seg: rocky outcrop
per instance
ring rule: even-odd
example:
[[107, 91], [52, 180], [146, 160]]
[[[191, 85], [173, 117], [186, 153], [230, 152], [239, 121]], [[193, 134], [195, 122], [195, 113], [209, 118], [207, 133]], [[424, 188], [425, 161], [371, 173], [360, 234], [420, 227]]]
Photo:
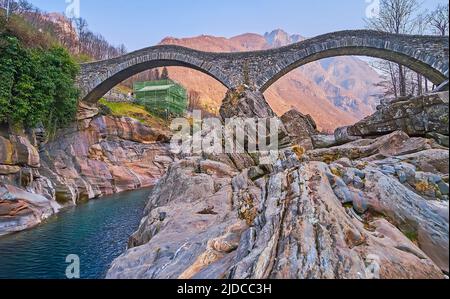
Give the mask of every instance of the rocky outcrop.
[[[294, 278], [383, 278], [445, 278], [444, 273], [448, 273], [448, 152], [434, 141], [423, 138], [412, 138], [402, 131], [374, 139], [363, 139], [332, 148], [300, 151], [297, 146], [280, 150], [277, 162], [272, 165], [254, 165], [242, 170], [227, 159], [212, 161], [204, 157], [189, 157], [172, 165], [153, 190], [139, 229], [130, 240], [129, 249], [113, 263], [107, 275], [108, 278]], [[233, 106], [239, 106], [239, 102], [245, 102], [247, 116], [258, 110], [253, 99], [242, 95]], [[230, 111], [230, 106], [221, 111]]]
[[310, 136], [314, 147], [316, 149], [324, 148], [328, 148], [336, 145], [337, 143], [334, 135], [330, 135], [319, 134], [317, 135]]
[[369, 136], [377, 136], [391, 133], [395, 131], [402, 131], [411, 136], [423, 136], [437, 134], [449, 137], [449, 112], [448, 91], [446, 92], [430, 94], [413, 98], [402, 98], [392, 102], [380, 105], [376, 113], [348, 128], [349, 135], [366, 137]]
[[[438, 149], [445, 150], [445, 148], [437, 144], [434, 140], [422, 138], [410, 138], [405, 132], [398, 131], [375, 139], [363, 139], [339, 146], [329, 148], [312, 150], [306, 154], [311, 160], [322, 161], [328, 163], [344, 158], [352, 160], [356, 160], [370, 157], [381, 158], [412, 153], [419, 151], [434, 149]], [[445, 160], [441, 162], [445, 164]]]
[[328, 148], [338, 145], [348, 144], [355, 141], [368, 137], [374, 138], [383, 135], [389, 134], [398, 131], [402, 131], [411, 136], [421, 136], [436, 140], [438, 144], [449, 147], [448, 106], [448, 92], [440, 92], [442, 93], [429, 94], [414, 98], [408, 97], [398, 99], [390, 102], [382, 103], [378, 108], [377, 112], [352, 126], [344, 127], [336, 129], [334, 136], [319, 134], [316, 129], [316, 125], [310, 116], [306, 116], [295, 110], [291, 110], [281, 117], [282, 120], [293, 142], [301, 146], [307, 150], [315, 149]]
[[62, 207], [54, 201], [48, 199], [43, 196], [25, 191], [10, 185], [6, 185], [0, 182], [0, 236], [10, 233], [30, 228], [40, 223], [58, 211]]
[[307, 150], [310, 150], [314, 148], [314, 141], [311, 136], [318, 135], [317, 126], [316, 124], [310, 115], [304, 115], [296, 110], [294, 109], [286, 113], [280, 118], [286, 128], [293, 143], [297, 144]]
[[57, 142], [52, 142], [46, 145], [41, 154], [45, 175], [49, 176], [55, 182], [56, 190], [56, 201], [63, 203], [75, 203], [79, 201], [91, 199], [102, 195], [151, 186], [162, 176], [169, 164], [174, 160], [167, 144], [158, 141], [164, 139], [160, 133], [156, 133], [149, 128], [130, 118], [119, 118], [107, 116], [100, 116], [92, 119], [87, 128], [80, 131], [70, 132], [57, 138]]
[[[382, 180], [368, 180], [373, 175], [385, 175], [376, 166], [370, 167], [358, 174], [367, 176], [367, 181], [361, 180], [362, 185], [354, 184], [360, 188], [367, 188], [367, 210], [380, 212], [376, 214], [354, 209], [351, 201], [342, 201], [336, 188], [338, 177], [333, 167], [321, 162], [298, 162], [296, 166], [268, 174], [253, 181], [248, 176], [249, 170], [236, 174], [236, 171], [218, 172], [232, 166], [218, 163], [217, 171], [208, 174], [201, 170], [202, 158], [192, 158], [173, 165], [151, 194], [145, 216], [139, 229], [130, 240], [130, 249], [115, 261], [107, 274], [107, 278], [242, 278], [384, 278], [445, 278], [438, 265], [445, 265], [445, 253], [448, 249], [448, 218], [444, 217], [448, 205], [426, 200], [415, 193], [407, 193], [408, 189], [393, 178]], [[389, 184], [396, 187], [399, 198], [389, 203], [391, 189], [385, 189]], [[405, 226], [411, 218], [416, 220], [415, 225]], [[420, 242], [421, 238], [431, 238], [432, 242]], [[386, 216], [377, 208], [377, 204], [385, 209]], [[177, 179], [185, 183], [172, 185]], [[423, 237], [415, 238], [416, 232]], [[417, 229], [409, 231], [405, 227]]]
[[[330, 167], [332, 174], [330, 178], [335, 194], [343, 204], [350, 204], [356, 212], [369, 219], [374, 215], [386, 219], [398, 228], [411, 239], [444, 271], [448, 273], [448, 243], [448, 169], [449, 157], [448, 150], [441, 147], [433, 141], [420, 138], [409, 138], [404, 132], [397, 132], [379, 138], [369, 145], [362, 146], [357, 142], [323, 151], [312, 151], [309, 155], [311, 159], [331, 163]], [[339, 158], [345, 148], [353, 150], [359, 155], [352, 157], [354, 161], [344, 158], [330, 160], [329, 155]]]
[[167, 134], [150, 128], [131, 118], [100, 116], [97, 108], [80, 102], [76, 122], [69, 127], [59, 131], [52, 141], [44, 143], [39, 136], [42, 132], [35, 130], [29, 134], [4, 134], [0, 138], [0, 182], [7, 192], [0, 192], [0, 224], [0, 234], [23, 230], [37, 224], [59, 210], [51, 207], [73, 205], [105, 195], [145, 187], [153, 186], [164, 173], [175, 157], [170, 153]]
[[[250, 118], [270, 120], [271, 119], [277, 119], [278, 123], [278, 144], [280, 148], [291, 146], [292, 142], [288, 132], [282, 121], [277, 117], [265, 99], [263, 94], [261, 92], [252, 90], [248, 87], [244, 85], [232, 90], [228, 91], [220, 109], [220, 115], [223, 121], [235, 118], [242, 118], [246, 119]], [[270, 132], [270, 128], [267, 126], [267, 132]]]
[[39, 154], [36, 148], [30, 143], [29, 139], [24, 136], [11, 135], [7, 138], [0, 136], [0, 165], [7, 166], [12, 166], [16, 165], [23, 166], [27, 166], [37, 168], [40, 166], [40, 161]]

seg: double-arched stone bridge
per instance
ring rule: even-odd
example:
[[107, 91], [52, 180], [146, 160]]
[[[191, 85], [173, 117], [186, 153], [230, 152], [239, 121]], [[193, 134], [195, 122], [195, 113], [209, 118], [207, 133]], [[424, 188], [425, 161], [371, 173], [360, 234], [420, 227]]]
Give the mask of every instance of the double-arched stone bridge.
[[284, 47], [261, 51], [230, 53], [217, 53], [203, 52], [178, 46], [164, 45], [151, 47], [140, 50], [112, 59], [85, 64], [82, 64], [78, 82], [81, 92], [81, 99], [87, 102], [95, 103], [112, 88], [124, 80], [140, 72], [153, 68], [167, 66], [180, 66], [195, 69], [213, 77], [230, 89], [245, 84], [256, 90], [264, 91], [280, 78], [295, 68], [314, 61], [330, 57], [348, 55], [354, 55], [374, 57], [401, 64], [423, 75], [437, 86], [449, 80], [449, 38], [434, 36], [398, 35], [366, 30], [336, 32], [323, 35]]

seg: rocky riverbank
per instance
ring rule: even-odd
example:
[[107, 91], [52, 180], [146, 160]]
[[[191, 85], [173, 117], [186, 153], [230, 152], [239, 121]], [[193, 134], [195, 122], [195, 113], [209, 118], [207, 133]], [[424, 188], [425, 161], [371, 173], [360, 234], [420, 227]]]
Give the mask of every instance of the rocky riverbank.
[[[353, 136], [344, 142], [338, 138], [321, 135], [317, 132], [310, 118], [301, 114], [291, 113], [283, 118], [286, 130], [294, 142], [280, 151], [278, 161], [273, 165], [259, 165], [257, 159], [244, 155], [203, 156], [191, 157], [175, 162], [153, 190], [140, 227], [130, 240], [128, 250], [114, 262], [107, 275], [108, 278], [380, 278], [444, 278], [448, 271], [449, 217], [448, 194], [449, 150], [434, 139], [425, 138], [435, 130], [429, 127], [419, 136], [409, 136], [397, 126], [382, 132], [376, 129], [376, 136]], [[228, 94], [221, 112], [252, 117], [271, 114], [262, 94], [251, 92], [245, 92], [238, 95]], [[296, 131], [295, 122], [300, 122], [308, 133]], [[444, 116], [434, 113], [432, 108], [426, 115]]]
[[76, 123], [58, 132], [51, 142], [45, 143], [42, 130], [23, 131], [3, 128], [0, 135], [0, 235], [18, 231], [32, 227], [57, 212], [63, 207], [115, 193], [154, 185], [174, 160], [167, 143], [169, 138], [168, 133], [149, 128], [134, 119], [100, 114], [98, 108], [80, 104]]

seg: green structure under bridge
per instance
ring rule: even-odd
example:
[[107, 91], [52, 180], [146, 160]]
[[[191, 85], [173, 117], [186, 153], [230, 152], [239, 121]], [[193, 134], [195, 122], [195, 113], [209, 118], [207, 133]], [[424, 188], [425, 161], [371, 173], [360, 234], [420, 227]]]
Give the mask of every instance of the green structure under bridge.
[[185, 88], [179, 84], [171, 80], [159, 80], [157, 81], [135, 82], [133, 88], [134, 95], [138, 103], [143, 106], [151, 113], [167, 119], [184, 115], [188, 106], [188, 101], [187, 92]]

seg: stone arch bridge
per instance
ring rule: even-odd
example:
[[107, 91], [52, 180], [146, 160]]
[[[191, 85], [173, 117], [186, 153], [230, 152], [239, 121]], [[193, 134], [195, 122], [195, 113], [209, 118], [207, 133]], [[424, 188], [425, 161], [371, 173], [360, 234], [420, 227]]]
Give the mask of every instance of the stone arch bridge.
[[230, 90], [244, 84], [256, 90], [264, 91], [280, 78], [292, 70], [305, 64], [328, 57], [348, 55], [356, 55], [374, 57], [401, 64], [423, 75], [436, 85], [448, 84], [449, 72], [449, 37], [429, 36], [398, 35], [365, 30], [335, 32], [323, 35], [284, 47], [262, 51], [229, 53], [214, 53], [197, 51], [192, 49], [177, 46], [165, 45], [150, 47], [130, 53], [120, 57], [81, 65], [81, 71], [77, 79], [81, 94], [81, 99], [94, 104], [112, 88], [124, 80], [140, 72], [153, 68], [167, 66], [179, 66], [191, 68], [200, 71], [213, 77]]

